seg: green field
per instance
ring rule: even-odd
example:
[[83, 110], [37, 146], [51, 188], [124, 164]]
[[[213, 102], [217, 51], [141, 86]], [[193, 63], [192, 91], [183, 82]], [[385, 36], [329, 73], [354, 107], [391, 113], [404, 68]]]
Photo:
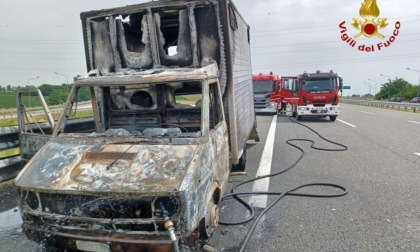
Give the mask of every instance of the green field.
[[[0, 92], [0, 109], [11, 109], [16, 108], [16, 93], [14, 92]], [[32, 94], [31, 96], [23, 96], [23, 104], [27, 107], [37, 107], [41, 106], [41, 102], [39, 98], [36, 94]], [[47, 96], [43, 98], [47, 99]]]
[[[73, 119], [84, 118], [93, 117], [93, 112], [88, 110], [89, 111], [78, 111], [75, 115], [71, 115], [68, 119]], [[6, 119], [0, 119], [0, 127], [5, 126], [13, 126], [18, 125], [18, 121], [17, 118], [10, 118]], [[43, 122], [47, 122], [47, 117], [44, 115], [36, 115], [32, 118], [33, 117], [28, 118], [30, 119], [30, 123], [34, 123], [35, 121], [38, 123]], [[52, 113], [53, 118], [56, 122], [59, 118], [61, 114], [61, 113]]]
[[194, 94], [192, 95], [177, 95], [175, 96], [176, 102], [177, 103], [193, 105], [195, 105], [197, 101], [201, 99], [201, 95], [199, 94]]

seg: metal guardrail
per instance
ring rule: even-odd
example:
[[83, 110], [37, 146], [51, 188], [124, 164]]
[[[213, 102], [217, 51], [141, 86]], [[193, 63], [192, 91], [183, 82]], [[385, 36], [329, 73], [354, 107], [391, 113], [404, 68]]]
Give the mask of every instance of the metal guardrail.
[[[7, 157], [0, 159], [0, 182], [12, 179], [17, 175], [21, 168], [21, 160], [20, 155], [15, 155]], [[1, 151], [18, 147], [19, 146], [18, 135], [18, 126], [10, 126], [8, 127], [0, 127], [0, 149]]]
[[[13, 113], [6, 113], [0, 114], [0, 119], [6, 119], [13, 118], [17, 118], [17, 114], [15, 110]], [[39, 110], [34, 111], [30, 111], [32, 115], [45, 115], [45, 112], [41, 110], [37, 109]], [[51, 109], [51, 114], [61, 114], [62, 110], [62, 108], [60, 109]], [[76, 110], [81, 111], [88, 111], [93, 109], [91, 108], [79, 108]]]
[[394, 109], [406, 111], [420, 112], [420, 103], [415, 103], [395, 102], [382, 101], [372, 100], [366, 100], [350, 99], [342, 98], [341, 97], [340, 102], [345, 103], [359, 105], [375, 107], [381, 108]]
[[[20, 155], [7, 156], [9, 157], [0, 158], [0, 182], [2, 182], [15, 178], [16, 176], [23, 167], [24, 163], [22, 160]], [[19, 131], [18, 126], [9, 126], [7, 127], [0, 127], [0, 151], [3, 151], [19, 147]], [[93, 118], [81, 118], [77, 119], [69, 120], [69, 123], [66, 128], [71, 132], [79, 131], [83, 132], [86, 128], [90, 129], [94, 127]], [[37, 125], [34, 124], [30, 126], [35, 130], [39, 128]]]

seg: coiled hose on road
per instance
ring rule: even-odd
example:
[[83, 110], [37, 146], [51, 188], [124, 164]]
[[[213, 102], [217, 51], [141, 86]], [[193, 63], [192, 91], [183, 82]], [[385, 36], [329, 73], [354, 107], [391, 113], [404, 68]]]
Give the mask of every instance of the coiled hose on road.
[[[342, 147], [335, 149], [320, 148], [314, 146], [315, 142], [309, 139], [290, 139], [285, 142], [294, 148], [298, 149], [301, 153], [300, 157], [290, 166], [284, 170], [274, 173], [251, 179], [245, 181], [233, 187], [230, 194], [225, 195], [222, 199], [222, 201], [228, 198], [232, 197], [240, 203], [249, 211], [250, 215], [248, 218], [234, 222], [222, 221], [218, 222], [223, 225], [237, 225], [247, 223], [254, 219], [255, 215], [255, 210], [245, 201], [238, 196], [263, 195], [277, 195], [274, 201], [265, 208], [255, 219], [253, 224], [249, 229], [245, 238], [241, 245], [240, 252], [244, 251], [245, 248], [261, 218], [267, 212], [283, 198], [286, 196], [313, 197], [320, 198], [325, 198], [340, 197], [346, 195], [348, 192], [346, 188], [337, 184], [327, 183], [314, 183], [306, 184], [281, 192], [236, 192], [237, 188], [241, 186], [258, 180], [277, 176], [290, 170], [298, 164], [305, 155], [305, 151], [300, 147], [291, 142], [310, 142], [311, 144], [310, 148], [322, 151], [344, 151], [348, 150], [348, 147], [342, 144], [329, 140], [322, 136], [316, 131], [308, 126], [298, 122], [289, 117], [289, 120], [306, 128], [313, 132], [323, 140], [337, 146]], [[314, 186], [320, 186], [336, 188], [342, 191], [341, 193], [331, 194], [311, 194], [294, 192], [300, 189]]]

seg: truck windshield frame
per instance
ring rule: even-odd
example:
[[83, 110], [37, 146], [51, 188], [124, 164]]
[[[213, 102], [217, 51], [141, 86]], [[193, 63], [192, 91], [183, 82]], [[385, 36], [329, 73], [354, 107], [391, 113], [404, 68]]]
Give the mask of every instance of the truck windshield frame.
[[[130, 83], [122, 85], [118, 84], [90, 85], [75, 85], [71, 94], [73, 98], [67, 106], [60, 120], [55, 135], [65, 137], [90, 137], [135, 138], [197, 138], [202, 137], [206, 131], [204, 122], [209, 120], [204, 117], [208, 114], [203, 112], [209, 106], [202, 106], [204, 95], [204, 86], [208, 85], [207, 80], [185, 81], [181, 80], [177, 82], [163, 82], [147, 84]], [[75, 132], [68, 128], [68, 118], [77, 108], [77, 91], [84, 87], [90, 88], [94, 127]]]
[[272, 80], [253, 80], [253, 89], [254, 93], [269, 93], [273, 92], [273, 87], [274, 81]]
[[331, 92], [335, 90], [337, 90], [337, 82], [336, 78], [312, 78], [310, 79], [304, 79], [302, 82], [302, 90], [306, 92], [312, 92], [316, 93], [321, 92]]

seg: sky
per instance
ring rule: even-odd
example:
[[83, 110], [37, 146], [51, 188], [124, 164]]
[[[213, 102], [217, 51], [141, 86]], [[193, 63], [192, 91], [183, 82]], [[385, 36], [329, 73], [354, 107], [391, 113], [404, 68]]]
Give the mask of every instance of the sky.
[[[420, 2], [415, 0], [376, 0], [380, 13], [377, 18], [386, 18], [389, 25], [378, 31], [385, 38], [360, 36], [353, 41], [354, 46], [342, 40], [342, 26], [345, 34], [351, 38], [362, 30], [352, 27], [353, 18], [365, 21], [359, 14], [359, 10], [364, 0], [282, 0], [234, 0], [235, 5], [251, 28], [252, 73], [267, 73], [272, 72], [280, 76], [293, 76], [304, 72], [327, 71], [333, 70], [342, 77], [345, 86], [350, 86], [350, 90], [344, 90], [343, 95], [362, 94], [379, 92], [381, 85], [391, 79], [402, 78], [415, 85], [419, 84], [420, 78]], [[59, 85], [68, 81], [71, 83], [74, 76], [87, 74], [80, 17], [80, 12], [128, 5], [145, 2], [141, 0], [74, 0], [70, 1], [48, 0], [0, 0], [0, 85], [24, 86], [28, 84], [38, 86], [44, 83]], [[363, 45], [367, 48], [373, 45], [374, 51], [368, 52], [358, 50]], [[383, 46], [388, 40], [393, 40], [388, 47]], [[419, 71], [408, 71], [408, 67]], [[381, 42], [382, 48], [377, 47]]]

